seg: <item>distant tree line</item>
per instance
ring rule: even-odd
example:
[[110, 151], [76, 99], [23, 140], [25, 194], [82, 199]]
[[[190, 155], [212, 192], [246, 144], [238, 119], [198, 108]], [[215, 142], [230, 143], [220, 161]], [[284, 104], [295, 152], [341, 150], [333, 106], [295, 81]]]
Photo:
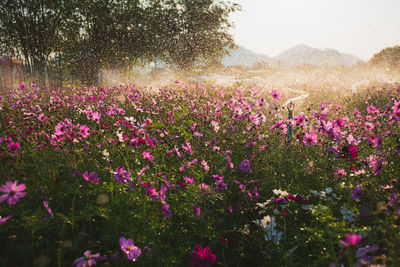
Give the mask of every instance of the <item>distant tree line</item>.
[[11, 54], [13, 50], [24, 59], [24, 71], [42, 84], [46, 83], [46, 72], [57, 73], [59, 77], [67, 73], [89, 85], [98, 83], [99, 73], [102, 68], [121, 68], [157, 60], [161, 60], [179, 69], [187, 70], [196, 65], [219, 65], [223, 55], [235, 46], [232, 36], [228, 31], [232, 26], [229, 20], [229, 14], [241, 8], [237, 4], [220, 0], [0, 0], [0, 52]]
[[400, 46], [395, 46], [393, 47], [389, 47], [382, 50], [378, 53], [373, 56], [369, 62], [372, 65], [383, 67], [394, 70], [400, 70]]

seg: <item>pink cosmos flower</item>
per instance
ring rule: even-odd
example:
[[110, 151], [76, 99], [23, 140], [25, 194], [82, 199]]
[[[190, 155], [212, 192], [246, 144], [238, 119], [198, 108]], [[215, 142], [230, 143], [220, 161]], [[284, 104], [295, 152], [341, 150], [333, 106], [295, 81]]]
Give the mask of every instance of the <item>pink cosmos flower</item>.
[[79, 258], [74, 261], [73, 265], [75, 265], [78, 267], [86, 267], [96, 265], [96, 259], [100, 258], [100, 253], [92, 254], [91, 255], [91, 250], [88, 250], [84, 252], [84, 256]]
[[344, 177], [347, 175], [347, 171], [346, 173], [345, 169], [341, 168], [337, 168], [339, 169], [336, 169], [334, 173], [334, 177], [337, 179]]
[[48, 119], [44, 114], [45, 113], [41, 113], [38, 117], [38, 121], [44, 121]]
[[10, 216], [2, 217], [0, 215], [0, 226], [10, 219], [12, 216], [13, 215], [8, 215]]
[[372, 105], [368, 106], [367, 109], [368, 113], [373, 114], [377, 113], [378, 115], [380, 111], [380, 110], [374, 106]]
[[340, 240], [340, 243], [344, 246], [348, 247], [349, 246], [355, 246], [361, 241], [362, 237], [361, 235], [355, 234], [347, 234], [345, 235], [346, 241]]
[[89, 127], [85, 125], [81, 125], [79, 128], [79, 136], [80, 134], [83, 138], [87, 138], [90, 134], [90, 129]]
[[25, 196], [27, 192], [23, 192], [26, 188], [25, 184], [21, 184], [17, 185], [18, 181], [17, 180], [13, 182], [11, 181], [7, 181], [4, 185], [0, 187], [0, 192], [7, 193], [1, 196], [0, 197], [0, 203], [6, 200], [8, 205], [12, 205], [16, 204], [19, 200], [19, 198], [21, 198]]
[[185, 176], [184, 179], [188, 184], [193, 184], [194, 182], [194, 178], [189, 177]]
[[193, 212], [196, 217], [200, 217], [201, 213], [201, 210], [199, 205], [195, 204], [193, 207]]
[[64, 123], [66, 122], [59, 122], [55, 127], [55, 132], [54, 134], [58, 137], [63, 135], [67, 133], [66, 130], [66, 126], [68, 126]]
[[83, 178], [87, 181], [94, 184], [98, 184], [100, 179], [101, 178], [98, 178], [99, 175], [93, 172], [88, 173], [86, 170], [82, 175]]
[[312, 146], [316, 144], [317, 144], [318, 138], [317, 134], [316, 133], [311, 131], [310, 133], [307, 133], [304, 135], [303, 142], [305, 145]]
[[201, 245], [197, 245], [195, 249], [193, 250], [191, 254], [192, 258], [190, 263], [191, 267], [208, 267], [215, 263], [216, 259], [216, 257], [211, 251], [209, 247], [205, 247], [204, 250]]
[[242, 171], [248, 173], [252, 173], [252, 171], [250, 167], [250, 161], [247, 159], [246, 159], [242, 161], [239, 166]]
[[275, 89], [271, 91], [271, 95], [274, 99], [278, 101], [280, 100], [282, 95], [281, 94], [280, 92]]
[[165, 203], [164, 203], [162, 207], [162, 211], [165, 217], [168, 219], [172, 217], [172, 213], [169, 205]]
[[[114, 178], [118, 183], [122, 184], [127, 183], [131, 180], [129, 172], [124, 170], [124, 166], [123, 166], [119, 168], [117, 167], [115, 172], [111, 172], [114, 174]], [[138, 175], [140, 176], [139, 173]]]
[[185, 144], [182, 144], [182, 148], [186, 151], [191, 155], [193, 154], [192, 148], [190, 142], [186, 141], [185, 140]]
[[154, 156], [149, 153], [151, 152], [146, 152], [145, 150], [142, 154], [142, 155], [144, 159], [149, 159], [147, 160], [152, 161], [154, 158]]
[[151, 200], [154, 200], [158, 198], [158, 193], [157, 193], [155, 188], [153, 187], [148, 187], [148, 189], [146, 191], [146, 195], [149, 196]]
[[10, 142], [12, 143], [8, 144], [7, 148], [10, 152], [15, 153], [17, 149], [21, 148], [20, 147], [20, 144], [17, 142]]
[[54, 215], [50, 207], [49, 206], [49, 202], [47, 201], [43, 201], [43, 204], [47, 211], [48, 211], [49, 215], [53, 217]]
[[132, 260], [134, 263], [141, 254], [141, 249], [135, 246], [134, 247], [134, 243], [132, 239], [125, 239], [125, 237], [121, 237], [119, 240], [120, 247], [123, 252], [127, 255], [128, 260]]
[[352, 195], [352, 199], [355, 200], [359, 200], [361, 197], [364, 191], [364, 190], [361, 185], [357, 185], [356, 187], [351, 190]]
[[164, 203], [165, 203], [166, 194], [167, 188], [164, 184], [162, 184], [160, 190], [159, 197], [161, 202]]
[[219, 132], [220, 128], [219, 123], [217, 121], [213, 120], [211, 123], [211, 124], [213, 127], [215, 132]]
[[209, 167], [206, 161], [204, 160], [202, 160], [201, 163], [204, 169], [204, 170], [208, 171], [209, 169]]

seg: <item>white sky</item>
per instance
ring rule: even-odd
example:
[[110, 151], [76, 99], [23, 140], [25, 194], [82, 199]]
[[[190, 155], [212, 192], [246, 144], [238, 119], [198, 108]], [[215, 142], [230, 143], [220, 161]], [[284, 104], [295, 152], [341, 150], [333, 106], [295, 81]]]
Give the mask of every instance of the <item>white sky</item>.
[[271, 56], [275, 56], [287, 49], [302, 44], [317, 48], [332, 48], [344, 53], [349, 53], [367, 60], [382, 49], [389, 46], [400, 45], [400, 0], [229, 0], [241, 4], [243, 10], [230, 16], [236, 27], [232, 30], [236, 43], [255, 52], [261, 53]]

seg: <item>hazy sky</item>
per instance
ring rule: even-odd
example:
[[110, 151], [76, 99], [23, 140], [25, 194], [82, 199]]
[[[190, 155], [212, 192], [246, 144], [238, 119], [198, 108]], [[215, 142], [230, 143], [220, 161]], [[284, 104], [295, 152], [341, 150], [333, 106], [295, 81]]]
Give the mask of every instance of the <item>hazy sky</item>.
[[400, 45], [400, 0], [230, 0], [242, 5], [243, 10], [231, 15], [231, 20], [236, 24], [232, 32], [237, 43], [255, 52], [263, 53], [269, 56], [275, 56], [285, 50], [297, 45], [302, 44], [317, 48], [333, 48], [343, 53], [350, 53], [363, 59], [367, 60], [382, 49], [389, 46]]

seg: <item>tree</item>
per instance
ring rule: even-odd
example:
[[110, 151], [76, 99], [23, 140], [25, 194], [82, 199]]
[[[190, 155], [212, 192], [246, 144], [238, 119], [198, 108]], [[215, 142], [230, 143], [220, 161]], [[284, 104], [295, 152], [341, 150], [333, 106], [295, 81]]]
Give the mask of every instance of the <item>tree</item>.
[[162, 9], [157, 12], [161, 14], [159, 23], [161, 27], [158, 42], [159, 45], [164, 48], [163, 59], [173, 64], [180, 69], [187, 70], [197, 64], [204, 65], [213, 65], [221, 62], [223, 55], [227, 54], [230, 50], [236, 47], [233, 39], [228, 30], [233, 26], [229, 20], [229, 14], [241, 9], [239, 5], [217, 0], [160, 0], [157, 7]]
[[63, 35], [62, 31], [69, 28], [68, 24], [77, 8], [79, 8], [80, 0], [42, 0], [38, 1], [22, 0], [0, 0], [0, 41], [3, 47], [7, 47], [10, 50], [14, 50], [22, 54], [29, 73], [30, 73], [43, 84], [45, 83], [45, 70], [47, 62], [51, 53], [55, 52], [55, 49], [61, 40]]
[[371, 59], [369, 63], [373, 65], [394, 69], [399, 69], [400, 71], [400, 46], [396, 46], [392, 47], [389, 47], [382, 50], [378, 53], [374, 55]]
[[211, 65], [220, 62], [222, 56], [235, 46], [232, 37], [227, 31], [232, 26], [228, 19], [230, 13], [239, 9], [238, 5], [219, 0], [58, 0], [0, 0], [0, 48], [11, 48], [22, 54], [28, 69], [41, 83], [45, 83], [46, 66], [61, 72], [68, 72], [88, 85], [98, 84], [99, 73], [102, 68], [124, 68], [133, 64], [142, 64], [151, 60], [162, 60], [179, 68], [186, 70], [197, 64]]

